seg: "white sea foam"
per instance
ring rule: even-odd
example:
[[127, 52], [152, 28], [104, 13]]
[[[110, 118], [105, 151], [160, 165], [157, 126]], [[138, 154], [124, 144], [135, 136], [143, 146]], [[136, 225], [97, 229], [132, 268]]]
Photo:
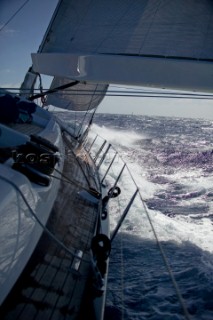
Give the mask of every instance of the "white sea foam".
[[106, 128], [105, 126], [101, 126], [101, 127], [95, 124], [93, 124], [92, 129], [95, 132], [105, 139], [109, 142], [113, 144], [115, 145], [113, 146], [123, 146], [127, 147], [130, 146], [132, 147], [137, 141], [145, 138], [145, 136], [141, 135], [138, 134], [132, 131], [125, 131], [113, 129]]
[[[172, 218], [163, 214], [159, 211], [153, 210], [147, 210], [160, 241], [174, 241], [179, 243], [187, 241], [195, 245], [204, 250], [213, 252], [212, 232], [213, 228], [211, 221], [207, 217], [200, 220], [194, 219], [188, 215], [180, 214]], [[154, 183], [147, 180], [146, 173], [137, 162], [132, 162], [131, 153], [128, 157], [128, 152], [133, 152], [130, 150], [122, 149], [122, 146], [130, 147], [135, 150], [137, 141], [146, 137], [132, 132], [110, 129], [102, 127], [93, 124], [93, 130], [99, 134], [108, 141], [118, 147], [122, 157], [126, 160], [132, 174], [141, 192], [142, 196], [145, 201], [150, 198], [154, 197], [155, 192], [165, 188], [165, 186]], [[190, 199], [190, 193], [186, 203], [184, 204], [189, 205], [198, 201], [196, 195], [200, 196], [199, 201], [205, 201], [203, 193], [200, 189], [211, 187], [213, 181], [212, 177], [203, 177], [200, 170], [182, 170], [169, 176], [174, 180], [180, 183], [187, 184], [191, 190], [193, 199]], [[138, 198], [133, 205], [125, 224], [123, 228], [128, 232], [134, 233], [135, 235], [144, 237], [148, 239], [153, 239], [153, 233], [149, 221], [142, 205]], [[116, 200], [111, 200], [112, 211], [115, 213], [111, 217], [112, 226], [115, 227], [116, 223], [119, 218], [119, 209], [124, 210], [127, 201], [123, 200], [122, 206], [122, 195], [118, 203]], [[134, 191], [134, 187], [131, 183], [131, 177], [126, 174], [125, 179], [121, 184], [122, 188], [123, 198], [130, 198]], [[108, 174], [115, 178], [119, 172], [120, 168], [115, 162], [113, 170]], [[129, 187], [127, 192], [125, 184]], [[108, 167], [103, 167], [104, 171]]]
[[[190, 314], [196, 320], [203, 318], [212, 319], [212, 275], [213, 265], [212, 220], [211, 215], [213, 208], [213, 176], [211, 176], [211, 158], [198, 158], [193, 162], [187, 153], [177, 152], [183, 144], [185, 149], [190, 147], [195, 141], [199, 140], [200, 134], [194, 132], [193, 122], [188, 121], [186, 135], [184, 130], [185, 124], [180, 121], [174, 121], [156, 118], [146, 132], [150, 132], [150, 137], [141, 143], [137, 139], [127, 140], [122, 146], [119, 135], [123, 135], [123, 131], [106, 129], [106, 136], [121, 154], [122, 158], [126, 161], [146, 203], [149, 208], [148, 213], [168, 261]], [[168, 280], [168, 276], [148, 218], [139, 197], [137, 196], [123, 224], [121, 231], [113, 242], [108, 286], [109, 290], [108, 305], [123, 310], [127, 310], [128, 318], [143, 319], [149, 317], [153, 319], [182, 319], [182, 315], [172, 286]], [[114, 228], [135, 189], [125, 169], [125, 174], [119, 182], [122, 191], [119, 197], [110, 200], [110, 219]], [[108, 176], [110, 184], [120, 171], [121, 165], [119, 161], [114, 163], [113, 167]], [[120, 295], [117, 288], [125, 281], [125, 285], [122, 294], [123, 307], [120, 307]], [[172, 135], [175, 131], [182, 138], [181, 143], [177, 138], [174, 142]], [[111, 161], [105, 161], [102, 167], [104, 172]], [[122, 125], [126, 118], [121, 116], [118, 122]], [[131, 136], [131, 132], [124, 131], [125, 137]], [[140, 126], [146, 125], [142, 118]], [[121, 252], [124, 252], [121, 261], [119, 261]], [[133, 118], [132, 125], [137, 122]], [[96, 127], [101, 131], [101, 127]], [[142, 135], [138, 138], [143, 139]], [[208, 142], [208, 136], [205, 137]]]

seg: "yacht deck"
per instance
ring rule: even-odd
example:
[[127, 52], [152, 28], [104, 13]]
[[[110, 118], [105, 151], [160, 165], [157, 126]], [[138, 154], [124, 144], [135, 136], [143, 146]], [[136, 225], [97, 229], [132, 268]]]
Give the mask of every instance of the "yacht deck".
[[[91, 262], [91, 243], [97, 223], [97, 219], [99, 210], [99, 205], [90, 202], [79, 195], [78, 191], [89, 189], [88, 182], [92, 188], [97, 189], [97, 181], [92, 172], [87, 182], [83, 173], [88, 167], [88, 159], [80, 148], [78, 151], [78, 162], [74, 154], [70, 149], [72, 141], [65, 137], [67, 143], [65, 164], [59, 194], [47, 225], [48, 230], [69, 249], [65, 249], [44, 231], [36, 250], [13, 290], [6, 300], [0, 311], [1, 315], [1, 319], [81, 319], [82, 306], [85, 296], [85, 288], [94, 276], [93, 268]], [[94, 293], [90, 291], [90, 299]], [[68, 250], [72, 251], [75, 255], [70, 254]], [[78, 257], [82, 256], [82, 261]]]

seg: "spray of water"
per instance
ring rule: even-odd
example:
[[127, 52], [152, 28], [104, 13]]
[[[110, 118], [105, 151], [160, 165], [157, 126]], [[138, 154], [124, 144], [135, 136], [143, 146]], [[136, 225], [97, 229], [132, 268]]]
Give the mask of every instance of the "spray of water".
[[[152, 221], [160, 241], [174, 241], [179, 243], [187, 241], [209, 252], [213, 252], [212, 234], [213, 228], [211, 221], [207, 216], [202, 218], [202, 220], [197, 220], [192, 218], [193, 214], [190, 216], [183, 213], [172, 217], [164, 214], [157, 208], [147, 211]], [[110, 129], [93, 124], [93, 131], [100, 135], [109, 142], [116, 146], [123, 158], [126, 162], [139, 188], [145, 203], [150, 199], [155, 197], [156, 193], [162, 192], [161, 196], [165, 189], [165, 185], [154, 183], [147, 179], [147, 168], [142, 168], [137, 161], [137, 157], [132, 156], [136, 150], [140, 152], [140, 146], [137, 142], [147, 138], [147, 137], [132, 132]], [[187, 183], [188, 187], [187, 192], [182, 195], [185, 206], [191, 206], [200, 200], [204, 201], [205, 193], [205, 188], [209, 188], [212, 183], [212, 178], [206, 179], [196, 171], [182, 170], [179, 172], [175, 171], [169, 178], [173, 181], [177, 181], [177, 183]], [[129, 232], [148, 239], [154, 238], [145, 212], [139, 198], [137, 197], [131, 210], [125, 221], [123, 228], [124, 232]], [[128, 174], [124, 174], [120, 183], [122, 186], [122, 194], [119, 199], [111, 200], [111, 209], [113, 213], [111, 218], [111, 222], [114, 228], [119, 218], [120, 211], [124, 210], [127, 203], [134, 191], [134, 186], [131, 182], [131, 178]], [[118, 174], [120, 169], [120, 162], [116, 161], [108, 175], [108, 181], [113, 181]], [[102, 169], [104, 173], [106, 171], [109, 161], [102, 164]]]

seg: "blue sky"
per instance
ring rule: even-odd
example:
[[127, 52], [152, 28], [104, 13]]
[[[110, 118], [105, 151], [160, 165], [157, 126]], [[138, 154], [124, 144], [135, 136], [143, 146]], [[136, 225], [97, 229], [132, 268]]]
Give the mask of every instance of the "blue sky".
[[[31, 64], [31, 57], [29, 53], [36, 52], [41, 42], [44, 33], [48, 25], [51, 16], [57, 3], [57, 0], [8, 0], [0, 0], [0, 28], [4, 25], [19, 8], [26, 2], [26, 4], [23, 8], [13, 19], [0, 33], [0, 86], [5, 87], [19, 87], [23, 79], [26, 72]], [[189, 117], [213, 119], [213, 100], [185, 100], [154, 98], [130, 98], [106, 97], [103, 101], [99, 108], [99, 112], [120, 113], [129, 113], [149, 115], [156, 115], [182, 117]]]
[[[20, 85], [23, 80], [25, 74], [31, 64], [31, 59], [30, 52], [36, 52], [41, 42], [44, 33], [47, 27], [53, 11], [57, 3], [57, 0], [36, 0], [38, 1], [29, 0], [23, 8], [5, 28], [0, 33], [0, 59], [1, 63], [0, 78], [0, 85], [9, 87], [11, 86], [15, 87]], [[0, 0], [0, 27], [27, 1], [25, 0]]]

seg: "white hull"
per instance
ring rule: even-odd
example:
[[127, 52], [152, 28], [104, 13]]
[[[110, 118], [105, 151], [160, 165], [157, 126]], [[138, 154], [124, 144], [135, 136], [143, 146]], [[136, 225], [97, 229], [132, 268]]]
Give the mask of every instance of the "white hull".
[[[103, 319], [108, 268], [108, 255], [100, 259], [98, 252], [96, 256], [97, 242], [92, 248], [92, 242], [96, 235], [104, 235], [110, 247], [109, 232], [109, 218], [102, 218], [102, 208], [101, 187], [97, 169], [93, 161], [82, 145], [59, 125], [55, 118], [41, 108], [37, 107], [31, 124], [20, 124], [0, 125], [1, 133], [1, 156], [4, 160], [5, 147], [11, 151], [18, 146], [31, 146], [33, 140], [32, 131], [39, 128], [40, 132], [36, 136], [38, 149], [46, 144], [58, 150], [53, 152], [57, 158], [53, 171], [40, 172], [41, 168], [24, 163], [25, 168], [30, 166], [32, 172], [45, 177], [48, 181], [47, 185], [39, 184], [40, 180], [34, 181], [28, 171], [23, 173], [13, 165], [21, 161], [22, 153], [18, 151], [0, 164], [0, 184], [1, 190], [0, 201], [0, 239], [1, 243], [0, 254], [0, 296], [1, 314], [4, 320], [11, 316], [14, 320], [20, 315], [24, 319], [29, 315], [35, 319], [41, 319], [45, 315], [48, 320], [53, 313], [57, 319], [62, 319], [64, 311], [72, 320], [85, 315], [87, 309], [93, 319]], [[27, 129], [32, 134], [23, 133]], [[28, 152], [27, 157], [34, 154]], [[47, 165], [44, 170], [50, 169]]]
[[[35, 213], [37, 218], [44, 227], [48, 219], [58, 192], [60, 181], [57, 179], [51, 179], [49, 186], [44, 187], [32, 182], [23, 174], [11, 168], [11, 159], [4, 164], [0, 164], [0, 188], [1, 192], [0, 197], [0, 244], [0, 284], [1, 288], [0, 293], [0, 305], [9, 292], [20, 275], [33, 252], [38, 242], [43, 231], [43, 228], [33, 216], [29, 208]], [[47, 115], [45, 111], [40, 110], [40, 122], [46, 122], [45, 128], [41, 131], [40, 135], [48, 138], [54, 144], [60, 148], [60, 161], [55, 167], [61, 172], [63, 165], [63, 147], [59, 127], [53, 119], [46, 120], [41, 118], [41, 114]], [[17, 143], [17, 135], [21, 141], [30, 139], [26, 135], [18, 133], [2, 125], [0, 130], [7, 136], [7, 140], [13, 141]], [[25, 200], [29, 203], [29, 207], [26, 205]], [[1, 138], [5, 136], [2, 133]]]

